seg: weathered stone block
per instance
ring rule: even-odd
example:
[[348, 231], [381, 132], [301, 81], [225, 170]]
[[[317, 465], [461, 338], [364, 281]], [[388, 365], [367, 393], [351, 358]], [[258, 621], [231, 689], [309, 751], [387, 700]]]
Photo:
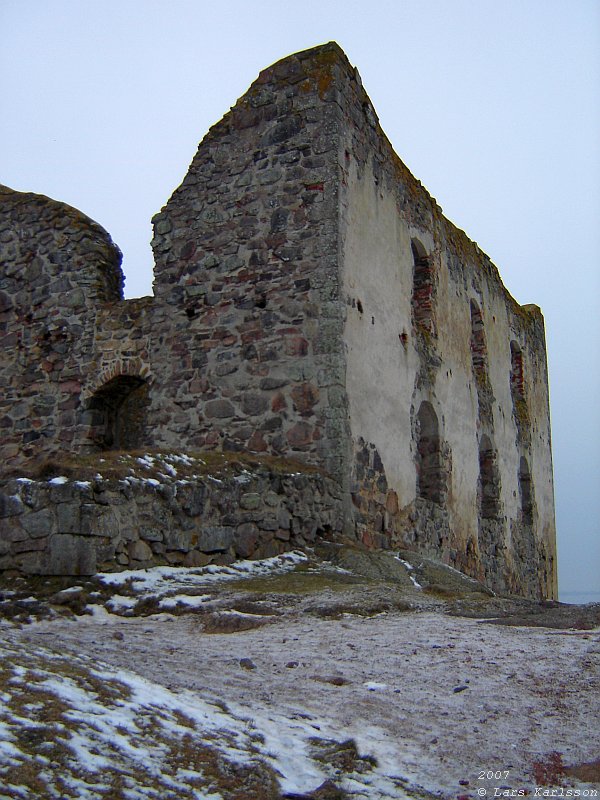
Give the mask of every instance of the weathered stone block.
[[193, 550], [188, 552], [183, 559], [183, 566], [188, 567], [203, 567], [210, 563], [210, 557], [203, 553], [197, 550]]
[[23, 513], [24, 509], [23, 503], [19, 496], [2, 493], [0, 495], [0, 518], [5, 518], [19, 515]]
[[176, 498], [184, 513], [192, 517], [200, 515], [203, 512], [206, 493], [206, 487], [201, 484], [187, 484], [177, 487], [177, 491]]
[[167, 563], [172, 566], [181, 566], [184, 564], [185, 556], [183, 552], [177, 551], [166, 551], [165, 556]]
[[56, 508], [57, 520], [57, 533], [79, 533], [81, 529], [81, 507], [78, 501], [59, 503]]
[[291, 522], [291, 515], [289, 511], [285, 508], [279, 508], [277, 515], [277, 521], [279, 526], [285, 530], [289, 530]]
[[83, 504], [81, 507], [81, 526], [80, 531], [82, 536], [101, 536], [108, 537], [120, 535], [118, 519], [114, 510], [109, 506], [102, 506], [94, 504]]
[[152, 561], [153, 555], [152, 551], [149, 545], [145, 541], [138, 540], [139, 541], [131, 542], [128, 546], [128, 553], [130, 561], [143, 563]]
[[[134, 539], [139, 538], [149, 542], [159, 542], [164, 540], [165, 536], [165, 531], [163, 527], [147, 524], [142, 524], [137, 531], [135, 531], [133, 536], [125, 536], [122, 538], [130, 538]], [[167, 531], [167, 539], [170, 539], [170, 531]]]
[[292, 449], [303, 450], [309, 447], [313, 440], [314, 429], [308, 422], [298, 422], [288, 431], [286, 437], [289, 444]]
[[167, 550], [179, 550], [184, 551], [190, 549], [193, 542], [193, 535], [191, 531], [183, 529], [179, 527], [175, 527], [164, 531], [162, 539]]
[[233, 543], [234, 539], [234, 532], [233, 528], [229, 527], [207, 526], [200, 532], [196, 546], [198, 550], [208, 553], [228, 550]]
[[28, 533], [22, 526], [19, 517], [8, 517], [10, 518], [0, 519], [0, 540], [4, 540], [10, 542], [18, 541], [29, 537]]
[[257, 558], [270, 558], [279, 554], [280, 552], [280, 544], [272, 538], [270, 541], [263, 542], [257, 550], [255, 554]]
[[74, 495], [77, 493], [77, 489], [72, 482], [65, 482], [67, 483], [49, 484], [49, 500], [53, 503], [58, 503], [67, 502], [73, 499]]
[[37, 538], [28, 538], [23, 540], [15, 541], [11, 547], [11, 552], [14, 554], [18, 554], [26, 552], [41, 551], [45, 551], [48, 544], [48, 536]]
[[116, 556], [116, 540], [106, 540], [108, 541], [96, 542], [96, 558], [98, 566], [108, 566], [115, 562], [114, 561]]
[[242, 397], [242, 409], [243, 413], [249, 416], [256, 416], [265, 412], [268, 407], [268, 401], [264, 396], [254, 393], [245, 393]]
[[234, 541], [234, 548], [237, 556], [241, 558], [248, 558], [252, 556], [256, 549], [259, 538], [258, 529], [255, 523], [244, 523], [239, 525], [236, 531]]
[[47, 536], [56, 531], [56, 521], [54, 512], [50, 508], [46, 508], [39, 511], [24, 515], [21, 521], [22, 526], [27, 533], [33, 538]]
[[53, 574], [48, 571], [48, 563], [47, 554], [41, 551], [29, 552], [13, 556], [9, 568], [16, 568], [22, 573], [31, 575], [42, 574]]
[[209, 418], [215, 418], [222, 419], [234, 416], [235, 410], [231, 403], [226, 400], [211, 400], [206, 403], [204, 409], [205, 415]]
[[45, 574], [54, 575], [91, 575], [97, 571], [96, 551], [92, 540], [69, 534], [63, 534], [57, 533], [50, 537], [47, 563], [40, 563]]
[[273, 491], [268, 491], [264, 496], [264, 503], [270, 507], [278, 507], [280, 500], [280, 495]]
[[292, 388], [291, 395], [295, 410], [302, 416], [310, 416], [313, 412], [314, 406], [318, 403], [319, 397], [319, 389], [308, 381]]
[[252, 493], [246, 493], [241, 495], [240, 500], [240, 507], [246, 510], [255, 510], [259, 508], [262, 504], [262, 500], [260, 494], [250, 492]]

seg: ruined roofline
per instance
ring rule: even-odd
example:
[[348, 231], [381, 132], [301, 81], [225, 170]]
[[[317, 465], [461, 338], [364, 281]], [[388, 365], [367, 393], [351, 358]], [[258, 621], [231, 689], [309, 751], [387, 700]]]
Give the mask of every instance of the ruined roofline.
[[21, 204], [37, 204], [42, 208], [52, 209], [65, 215], [74, 223], [91, 230], [107, 240], [118, 254], [120, 264], [122, 257], [121, 250], [113, 240], [110, 234], [103, 226], [76, 207], [62, 201], [37, 192], [17, 190], [0, 183], [0, 195], [3, 195], [2, 200], [4, 213], [10, 207], [16, 207]]
[[[444, 215], [442, 207], [428, 190], [414, 175], [397, 153], [382, 126], [373, 104], [364, 88], [358, 69], [352, 65], [344, 51], [336, 41], [330, 41], [283, 57], [261, 71], [246, 91], [222, 118], [210, 128], [199, 144], [198, 150], [215, 142], [224, 134], [261, 122], [261, 109], [258, 98], [265, 84], [282, 82], [302, 84], [306, 80], [316, 83], [321, 101], [337, 103], [344, 113], [343, 82], [353, 83], [362, 99], [363, 106], [368, 109], [370, 124], [388, 154], [390, 165], [397, 174], [396, 180], [408, 186], [410, 190], [429, 210], [433, 219], [441, 228], [448, 247], [461, 260], [484, 272], [500, 287], [509, 307], [526, 326], [543, 324], [543, 315], [535, 303], [520, 304], [512, 295], [502, 280], [499, 269], [491, 259], [467, 233]], [[188, 172], [193, 169], [193, 158]], [[179, 187], [171, 194], [176, 195]]]

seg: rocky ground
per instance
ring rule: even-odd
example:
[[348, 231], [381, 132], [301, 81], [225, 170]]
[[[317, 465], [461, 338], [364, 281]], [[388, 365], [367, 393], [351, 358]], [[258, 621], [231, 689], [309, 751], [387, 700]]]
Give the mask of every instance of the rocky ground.
[[510, 796], [511, 791], [534, 795], [545, 787], [597, 797], [600, 780], [600, 605], [572, 606], [496, 597], [460, 573], [409, 553], [384, 554], [328, 545], [309, 557], [299, 554], [228, 566], [186, 570], [166, 568], [101, 576], [83, 582], [5, 578], [1, 598], [0, 737], [0, 798], [203, 798], [233, 800], [380, 798], [464, 798]]

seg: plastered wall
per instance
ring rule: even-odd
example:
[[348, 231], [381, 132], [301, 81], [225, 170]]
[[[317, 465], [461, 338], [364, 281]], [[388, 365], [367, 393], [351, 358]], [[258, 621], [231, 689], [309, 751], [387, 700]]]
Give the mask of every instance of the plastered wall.
[[[493, 264], [466, 236], [445, 219], [434, 201], [400, 163], [380, 129], [359, 82], [350, 83], [346, 98], [359, 122], [345, 130], [340, 149], [342, 175], [341, 212], [342, 270], [347, 311], [344, 334], [347, 350], [347, 387], [354, 462], [351, 491], [359, 522], [356, 531], [368, 543], [412, 546], [437, 555], [502, 591], [556, 596], [552, 469], [543, 319], [537, 306], [520, 307], [505, 289]], [[424, 422], [418, 415], [423, 403], [437, 416], [441, 497], [419, 487], [428, 466], [420, 453]], [[425, 291], [416, 275], [418, 255], [428, 263], [430, 285]], [[515, 396], [511, 348], [519, 350], [520, 392]], [[361, 111], [367, 123], [360, 124]]]

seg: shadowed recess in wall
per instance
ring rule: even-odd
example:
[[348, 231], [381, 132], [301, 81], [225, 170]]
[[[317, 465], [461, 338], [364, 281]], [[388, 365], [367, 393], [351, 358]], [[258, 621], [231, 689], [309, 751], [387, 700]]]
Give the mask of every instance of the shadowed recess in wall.
[[418, 414], [418, 423], [419, 427], [417, 472], [418, 476], [418, 491], [419, 497], [433, 502], [439, 505], [443, 505], [445, 500], [447, 488], [447, 479], [443, 463], [438, 420], [432, 405], [428, 402], [422, 402]]
[[118, 449], [127, 450], [140, 448], [144, 443], [147, 413], [149, 402], [149, 388], [147, 382], [140, 377], [127, 375], [121, 375], [113, 378], [96, 391], [89, 402], [86, 413], [87, 421], [90, 426], [89, 438], [99, 450]]
[[483, 519], [498, 519], [500, 515], [500, 475], [497, 463], [497, 453], [488, 436], [484, 435], [481, 439], [479, 450], [480, 479], [479, 496], [481, 515]]
[[435, 335], [435, 328], [433, 314], [433, 275], [430, 258], [420, 241], [412, 238], [411, 247], [414, 264], [412, 306], [414, 327], [420, 332]]

